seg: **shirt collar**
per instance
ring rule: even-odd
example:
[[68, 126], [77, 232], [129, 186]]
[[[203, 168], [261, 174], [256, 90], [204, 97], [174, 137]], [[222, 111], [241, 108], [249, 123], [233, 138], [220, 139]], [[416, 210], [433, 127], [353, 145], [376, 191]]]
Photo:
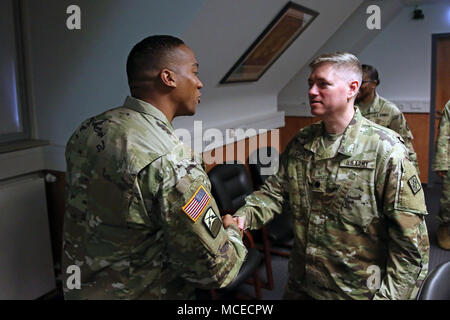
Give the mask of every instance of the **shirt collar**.
[[[347, 128], [345, 130], [342, 137], [340, 145], [337, 152], [347, 156], [352, 156], [354, 150], [356, 146], [355, 144], [358, 134], [360, 134], [360, 130], [361, 124], [363, 117], [359, 109], [359, 108], [354, 107], [355, 113]], [[321, 135], [325, 134], [324, 124], [322, 121], [322, 130], [317, 131], [318, 135], [313, 139], [304, 145], [304, 148], [316, 154], [317, 154], [321, 148]]]
[[357, 137], [360, 133], [360, 130], [363, 119], [363, 117], [359, 109], [355, 107], [355, 113], [353, 118], [350, 122], [344, 133], [338, 152], [344, 155], [348, 156], [352, 156], [354, 149], [355, 151]]
[[161, 121], [170, 128], [171, 131], [175, 131], [174, 130], [171, 124], [168, 120], [164, 113], [157, 108], [155, 107], [151, 104], [139, 99], [129, 96], [127, 96], [124, 103], [124, 107], [126, 107], [134, 110], [141, 113], [145, 113], [150, 115], [155, 118]]

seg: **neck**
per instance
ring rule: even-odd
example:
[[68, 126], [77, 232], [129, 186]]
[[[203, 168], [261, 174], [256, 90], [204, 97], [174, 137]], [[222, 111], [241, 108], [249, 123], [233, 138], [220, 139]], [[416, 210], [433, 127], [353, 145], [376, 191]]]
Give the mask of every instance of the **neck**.
[[374, 92], [373, 90], [372, 92], [365, 97], [365, 98], [360, 101], [361, 102], [359, 103], [366, 104], [372, 103], [375, 98], [376, 94], [375, 90]]
[[167, 96], [163, 95], [159, 95], [155, 96], [151, 95], [146, 95], [148, 96], [139, 96], [134, 98], [136, 98], [146, 102], [152, 105], [163, 113], [171, 124], [175, 116], [175, 107], [174, 109], [173, 104], [171, 101]]
[[330, 134], [338, 134], [343, 133], [350, 123], [354, 116], [355, 111], [353, 107], [354, 106], [348, 106], [344, 111], [340, 113], [336, 113], [325, 118], [323, 120], [325, 127], [326, 132]]

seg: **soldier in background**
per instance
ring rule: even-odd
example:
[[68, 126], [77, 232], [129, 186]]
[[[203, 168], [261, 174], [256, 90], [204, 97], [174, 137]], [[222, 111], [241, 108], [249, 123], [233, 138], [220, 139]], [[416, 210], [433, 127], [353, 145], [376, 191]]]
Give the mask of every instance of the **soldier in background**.
[[375, 89], [380, 83], [380, 82], [377, 70], [371, 66], [362, 64], [363, 75], [363, 79], [357, 96], [355, 101], [364, 117], [380, 125], [390, 129], [398, 133], [403, 139], [409, 151], [409, 155], [410, 159], [415, 166], [418, 173], [420, 174], [417, 157], [412, 144], [413, 136], [409, 128], [406, 120], [402, 112], [391, 102], [379, 96]]
[[309, 98], [312, 115], [320, 117], [322, 121], [303, 128], [291, 141], [282, 155], [278, 172], [268, 178], [262, 188], [246, 198], [246, 204], [236, 212], [234, 217], [243, 229], [258, 229], [284, 210], [289, 210], [293, 219], [294, 243], [289, 262], [289, 277], [284, 297], [288, 299], [414, 299], [428, 270], [429, 244], [427, 230], [424, 217], [427, 213], [423, 190], [416, 170], [408, 156], [408, 152], [399, 135], [364, 118], [354, 104], [362, 76], [361, 64], [354, 55], [347, 53], [335, 53], [318, 56], [310, 65], [312, 72], [309, 78]]
[[195, 287], [207, 289], [226, 286], [238, 273], [246, 255], [239, 228], [230, 221], [232, 227], [224, 230], [215, 200], [211, 197], [210, 182], [204, 169], [202, 159], [178, 139], [171, 124], [174, 117], [194, 114], [200, 99], [201, 82], [198, 77], [198, 64], [192, 51], [180, 39], [169, 36], [151, 36], [134, 46], [127, 59], [127, 72], [131, 96], [126, 98], [124, 105], [84, 121], [71, 137], [66, 147], [67, 173], [66, 208], [63, 250], [63, 271], [73, 264], [81, 269], [81, 289], [71, 289], [67, 286], [68, 274], [64, 274], [64, 293], [66, 299], [195, 299]]
[[443, 177], [443, 189], [440, 201], [439, 217], [438, 218], [440, 225], [437, 232], [437, 238], [439, 246], [443, 249], [450, 250], [450, 169], [450, 100], [445, 104], [443, 115], [440, 121], [439, 130], [436, 146], [436, 154], [432, 166], [433, 170], [440, 176]]

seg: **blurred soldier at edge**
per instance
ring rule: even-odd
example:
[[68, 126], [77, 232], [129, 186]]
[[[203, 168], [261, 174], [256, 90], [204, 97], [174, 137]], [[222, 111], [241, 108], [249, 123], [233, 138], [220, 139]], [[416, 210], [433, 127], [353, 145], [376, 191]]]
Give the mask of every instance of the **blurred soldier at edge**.
[[402, 112], [391, 102], [378, 95], [376, 88], [380, 83], [380, 82], [377, 70], [373, 67], [369, 65], [362, 65], [363, 74], [363, 78], [359, 92], [355, 101], [364, 117], [380, 125], [388, 128], [398, 133], [403, 139], [405, 144], [408, 149], [411, 162], [415, 165], [417, 172], [420, 174], [417, 157], [412, 144], [413, 136], [409, 128], [406, 120]]
[[[200, 99], [201, 82], [198, 77], [198, 64], [192, 51], [180, 39], [170, 36], [151, 36], [136, 44], [128, 56], [127, 73], [131, 96], [126, 98], [123, 106], [105, 112], [83, 122], [70, 138], [66, 150], [67, 172], [66, 209], [63, 250], [64, 292], [66, 299], [194, 299], [196, 287], [207, 289], [226, 286], [237, 274], [247, 254], [237, 224], [225, 230], [216, 204], [210, 193], [210, 182], [204, 169], [202, 159], [178, 139], [171, 124], [174, 117], [194, 114]], [[64, 272], [69, 265], [77, 265], [81, 270], [81, 289], [69, 289], [66, 283], [70, 275]]]
[[443, 249], [450, 250], [450, 169], [450, 99], [444, 107], [443, 115], [440, 121], [438, 138], [436, 144], [436, 152], [432, 167], [437, 174], [443, 178], [443, 188], [440, 203], [439, 217], [438, 218], [440, 225], [437, 232], [437, 238], [439, 246]]
[[267, 179], [263, 187], [246, 198], [246, 204], [236, 212], [235, 218], [243, 228], [258, 229], [277, 215], [289, 210], [293, 219], [294, 243], [289, 262], [289, 277], [284, 297], [288, 299], [414, 299], [428, 270], [429, 243], [424, 217], [427, 213], [423, 191], [415, 168], [408, 158], [408, 152], [399, 135], [364, 118], [354, 104], [362, 76], [361, 64], [354, 55], [347, 53], [336, 53], [318, 56], [311, 64], [312, 72], [308, 80], [311, 112], [323, 120], [304, 128], [293, 138], [282, 155], [278, 172]]

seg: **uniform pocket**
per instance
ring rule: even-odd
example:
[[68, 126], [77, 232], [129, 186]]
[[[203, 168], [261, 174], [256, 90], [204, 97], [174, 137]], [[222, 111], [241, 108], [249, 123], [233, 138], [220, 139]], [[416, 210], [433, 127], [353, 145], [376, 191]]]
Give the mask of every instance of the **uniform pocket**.
[[360, 173], [352, 171], [348, 174], [348, 178], [340, 187], [336, 194], [335, 200], [332, 206], [345, 223], [358, 226], [365, 229], [370, 225], [372, 221], [378, 214], [377, 205], [375, 195], [375, 189], [373, 184], [370, 180], [370, 169], [359, 169]]

